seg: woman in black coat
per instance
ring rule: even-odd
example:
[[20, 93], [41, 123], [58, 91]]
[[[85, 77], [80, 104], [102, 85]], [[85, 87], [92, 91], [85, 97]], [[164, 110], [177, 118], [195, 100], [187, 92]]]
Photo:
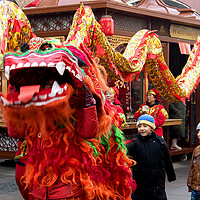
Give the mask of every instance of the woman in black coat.
[[137, 122], [138, 133], [132, 141], [127, 144], [128, 154], [138, 163], [132, 167], [133, 178], [137, 184], [137, 190], [133, 193], [132, 198], [134, 200], [167, 200], [165, 189], [165, 179], [166, 173], [169, 182], [176, 180], [176, 177], [171, 159], [168, 148], [166, 143], [162, 137], [158, 136], [154, 133], [153, 129], [155, 129], [155, 122], [153, 117], [147, 114], [140, 116]]

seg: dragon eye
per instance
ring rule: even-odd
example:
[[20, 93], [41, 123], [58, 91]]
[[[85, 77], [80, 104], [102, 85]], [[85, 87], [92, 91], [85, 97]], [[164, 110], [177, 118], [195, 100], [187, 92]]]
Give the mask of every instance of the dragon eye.
[[44, 51], [52, 49], [54, 47], [50, 44], [47, 43], [43, 44], [42, 44], [40, 48], [40, 50]]

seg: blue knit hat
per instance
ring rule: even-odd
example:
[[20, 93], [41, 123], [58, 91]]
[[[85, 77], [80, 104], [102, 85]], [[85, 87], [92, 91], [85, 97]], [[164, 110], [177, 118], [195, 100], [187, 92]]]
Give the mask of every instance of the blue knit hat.
[[148, 125], [154, 129], [156, 128], [155, 125], [155, 120], [154, 119], [151, 115], [146, 114], [142, 115], [138, 118], [137, 123], [137, 127], [138, 125], [144, 123], [142, 124], [147, 124]]

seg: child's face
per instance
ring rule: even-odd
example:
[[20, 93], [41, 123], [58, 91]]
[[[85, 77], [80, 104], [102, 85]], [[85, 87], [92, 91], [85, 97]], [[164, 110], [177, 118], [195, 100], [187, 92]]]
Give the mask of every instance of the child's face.
[[152, 133], [152, 129], [149, 125], [142, 123], [138, 125], [137, 130], [138, 128], [138, 134], [139, 132], [142, 136], [146, 136]]

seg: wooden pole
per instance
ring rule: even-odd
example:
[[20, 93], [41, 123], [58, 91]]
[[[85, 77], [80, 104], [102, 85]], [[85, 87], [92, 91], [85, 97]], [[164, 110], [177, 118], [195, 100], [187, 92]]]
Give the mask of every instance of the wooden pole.
[[3, 70], [2, 72], [2, 93], [6, 95], [7, 93], [7, 80], [5, 76], [5, 72]]

